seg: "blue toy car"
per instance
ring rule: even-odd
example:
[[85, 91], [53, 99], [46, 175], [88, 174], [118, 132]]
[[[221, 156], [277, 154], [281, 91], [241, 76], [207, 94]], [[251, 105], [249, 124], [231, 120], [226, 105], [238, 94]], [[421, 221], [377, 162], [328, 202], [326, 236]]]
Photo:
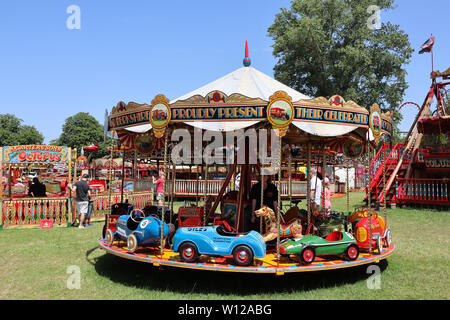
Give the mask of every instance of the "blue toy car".
[[[135, 252], [138, 247], [141, 246], [153, 244], [160, 244], [161, 236], [161, 220], [153, 216], [146, 217], [142, 211], [138, 209], [133, 209], [129, 215], [122, 215], [117, 219], [116, 230], [115, 232], [110, 229], [106, 229], [106, 241], [110, 246], [116, 238], [126, 241], [129, 252]], [[173, 234], [175, 227], [171, 224], [164, 223], [164, 235], [163, 239], [164, 241], [163, 245], [165, 245], [165, 241], [170, 234]]]
[[228, 256], [232, 255], [236, 265], [243, 266], [247, 266], [251, 264], [254, 257], [261, 258], [265, 257], [266, 253], [266, 245], [262, 236], [257, 231], [252, 231], [245, 233], [232, 232], [223, 225], [218, 226], [196, 227], [183, 227], [178, 229], [175, 234], [173, 240], [173, 250], [179, 253], [182, 261], [187, 262], [195, 262], [200, 254], [216, 256]]

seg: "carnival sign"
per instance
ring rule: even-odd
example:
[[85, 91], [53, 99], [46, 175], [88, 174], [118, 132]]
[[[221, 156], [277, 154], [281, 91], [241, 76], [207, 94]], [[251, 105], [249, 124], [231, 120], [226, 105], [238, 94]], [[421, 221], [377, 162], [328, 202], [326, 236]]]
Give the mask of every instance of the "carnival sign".
[[378, 105], [374, 105], [370, 113], [364, 108], [351, 101], [345, 101], [341, 96], [335, 95], [328, 99], [321, 97], [293, 102], [286, 93], [279, 91], [274, 94], [269, 102], [258, 98], [251, 98], [238, 94], [227, 95], [219, 91], [213, 91], [206, 96], [196, 95], [184, 100], [180, 100], [170, 105], [168, 99], [163, 95], [156, 96], [151, 105], [131, 103], [117, 105], [109, 116], [108, 130], [114, 130], [144, 124], [150, 122], [154, 130], [156, 137], [160, 138], [169, 123], [203, 121], [270, 121], [273, 127], [278, 129], [287, 127], [292, 121], [337, 124], [359, 127], [370, 127], [376, 137], [382, 132], [392, 133], [392, 115], [382, 114]]
[[5, 163], [55, 163], [68, 162], [69, 152], [67, 147], [54, 146], [40, 145], [24, 145], [22, 146], [12, 146], [2, 147], [2, 161]]
[[269, 98], [270, 102], [267, 108], [266, 115], [267, 113], [267, 118], [274, 128], [277, 135], [281, 137], [285, 135], [287, 131], [289, 124], [293, 121], [294, 117], [294, 108], [291, 101], [291, 97], [287, 95], [287, 93], [283, 91], [277, 91]]
[[371, 130], [374, 137], [375, 144], [377, 144], [378, 145], [381, 132], [382, 125], [381, 110], [378, 104], [374, 104], [370, 109], [369, 121], [369, 125]]
[[215, 106], [213, 107], [189, 107], [175, 108], [171, 109], [172, 115], [171, 117], [173, 122], [181, 121], [208, 120], [252, 120], [259, 119], [261, 120], [265, 118], [265, 110], [266, 106], [233, 106], [219, 107]]
[[294, 121], [305, 120], [313, 122], [332, 123], [337, 123], [349, 125], [363, 126], [367, 126], [368, 119], [368, 115], [362, 112], [354, 111], [339, 110], [335, 110], [324, 108], [318, 108], [306, 106], [295, 106], [295, 112]]
[[436, 155], [432, 155], [424, 156], [424, 159], [425, 165], [428, 170], [437, 171], [449, 171], [450, 169], [450, 155], [446, 154], [440, 155], [434, 154]]
[[154, 133], [157, 138], [161, 138], [163, 135], [165, 130], [171, 119], [171, 112], [169, 104], [169, 100], [163, 95], [157, 95], [152, 101], [150, 112], [150, 122], [154, 130]]
[[[116, 106], [112, 108], [111, 114], [109, 116], [109, 121], [106, 120], [108, 127], [107, 131], [136, 125], [145, 124], [149, 122], [149, 106], [145, 104], [138, 104], [134, 102], [130, 102], [126, 104], [121, 100]], [[106, 113], [104, 117], [107, 117]]]

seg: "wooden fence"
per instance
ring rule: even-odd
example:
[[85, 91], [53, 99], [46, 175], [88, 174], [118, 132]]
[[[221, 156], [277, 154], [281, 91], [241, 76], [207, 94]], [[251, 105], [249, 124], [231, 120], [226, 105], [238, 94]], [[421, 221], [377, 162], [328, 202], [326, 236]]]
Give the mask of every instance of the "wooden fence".
[[16, 227], [26, 227], [39, 226], [42, 220], [53, 220], [53, 225], [66, 226], [69, 224], [70, 211], [69, 204], [69, 199], [64, 197], [60, 198], [35, 198], [13, 199], [0, 200], [1, 208], [1, 228]]
[[[77, 213], [75, 212], [74, 199], [66, 197], [50, 197], [46, 198], [28, 198], [6, 199], [0, 200], [0, 228], [18, 228], [39, 227], [42, 220], [51, 220], [54, 226], [70, 226], [75, 219]], [[109, 194], [104, 194], [93, 195], [93, 205], [92, 220], [103, 220], [106, 214], [110, 212], [110, 205], [121, 201], [121, 193], [113, 193], [109, 202]], [[153, 193], [149, 191], [147, 192], [126, 193], [122, 196], [124, 202], [127, 198], [129, 203], [141, 208], [152, 203]]]
[[424, 203], [431, 204], [450, 205], [449, 193], [450, 181], [449, 179], [405, 179], [399, 178], [396, 182], [396, 198], [399, 203]]
[[[203, 197], [205, 193], [205, 180], [184, 179], [175, 181], [175, 188], [174, 192], [176, 197]], [[292, 197], [295, 198], [304, 198], [306, 195], [306, 181], [292, 181], [291, 187]], [[207, 180], [207, 195], [217, 196], [225, 179]], [[289, 198], [289, 181], [281, 181], [281, 188], [278, 188], [278, 180], [273, 182], [281, 193], [281, 196], [284, 200]], [[167, 181], [166, 186], [167, 194], [170, 194], [172, 190], [172, 181]], [[225, 193], [233, 189], [229, 186], [225, 189]], [[256, 181], [252, 181], [252, 185], [258, 182]]]

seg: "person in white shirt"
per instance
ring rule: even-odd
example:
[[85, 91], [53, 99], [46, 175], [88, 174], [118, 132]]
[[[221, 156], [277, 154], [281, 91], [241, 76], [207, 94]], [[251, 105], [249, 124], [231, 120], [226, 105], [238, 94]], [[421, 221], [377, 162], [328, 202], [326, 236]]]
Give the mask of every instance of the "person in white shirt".
[[313, 215], [313, 216], [317, 216], [318, 214], [318, 210], [320, 206], [321, 202], [322, 185], [322, 181], [321, 179], [317, 177], [317, 172], [313, 167], [310, 171], [311, 180], [310, 181], [310, 190], [311, 207]]

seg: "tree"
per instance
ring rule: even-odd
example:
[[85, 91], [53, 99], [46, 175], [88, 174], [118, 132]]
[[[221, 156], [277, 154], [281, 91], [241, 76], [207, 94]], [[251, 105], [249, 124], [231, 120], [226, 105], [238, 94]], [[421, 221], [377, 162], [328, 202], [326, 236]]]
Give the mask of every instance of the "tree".
[[88, 113], [81, 112], [67, 118], [62, 128], [62, 132], [59, 138], [51, 142], [51, 144], [56, 145], [67, 146], [76, 149], [79, 156], [83, 147], [92, 144], [98, 144], [100, 149], [91, 156], [96, 158], [104, 156], [107, 152], [106, 144], [103, 143], [103, 132], [104, 134], [103, 126], [92, 116]]
[[23, 120], [18, 118], [11, 114], [0, 114], [0, 146], [26, 145], [33, 144], [42, 144], [44, 140], [43, 136], [34, 126], [26, 125], [22, 125]]
[[[408, 86], [405, 79], [406, 73], [404, 66], [408, 63], [413, 51], [407, 35], [396, 25], [381, 20], [377, 26], [376, 15], [381, 12], [375, 9], [386, 10], [393, 9], [394, 0], [292, 0], [291, 10], [283, 9], [276, 15], [274, 24], [268, 28], [269, 35], [274, 39], [273, 54], [279, 59], [273, 70], [276, 79], [311, 97], [341, 95], [347, 100], [352, 100], [362, 106], [369, 108], [377, 102], [383, 111], [394, 110], [402, 101], [404, 93]], [[400, 112], [394, 112], [394, 125], [401, 120]]]

